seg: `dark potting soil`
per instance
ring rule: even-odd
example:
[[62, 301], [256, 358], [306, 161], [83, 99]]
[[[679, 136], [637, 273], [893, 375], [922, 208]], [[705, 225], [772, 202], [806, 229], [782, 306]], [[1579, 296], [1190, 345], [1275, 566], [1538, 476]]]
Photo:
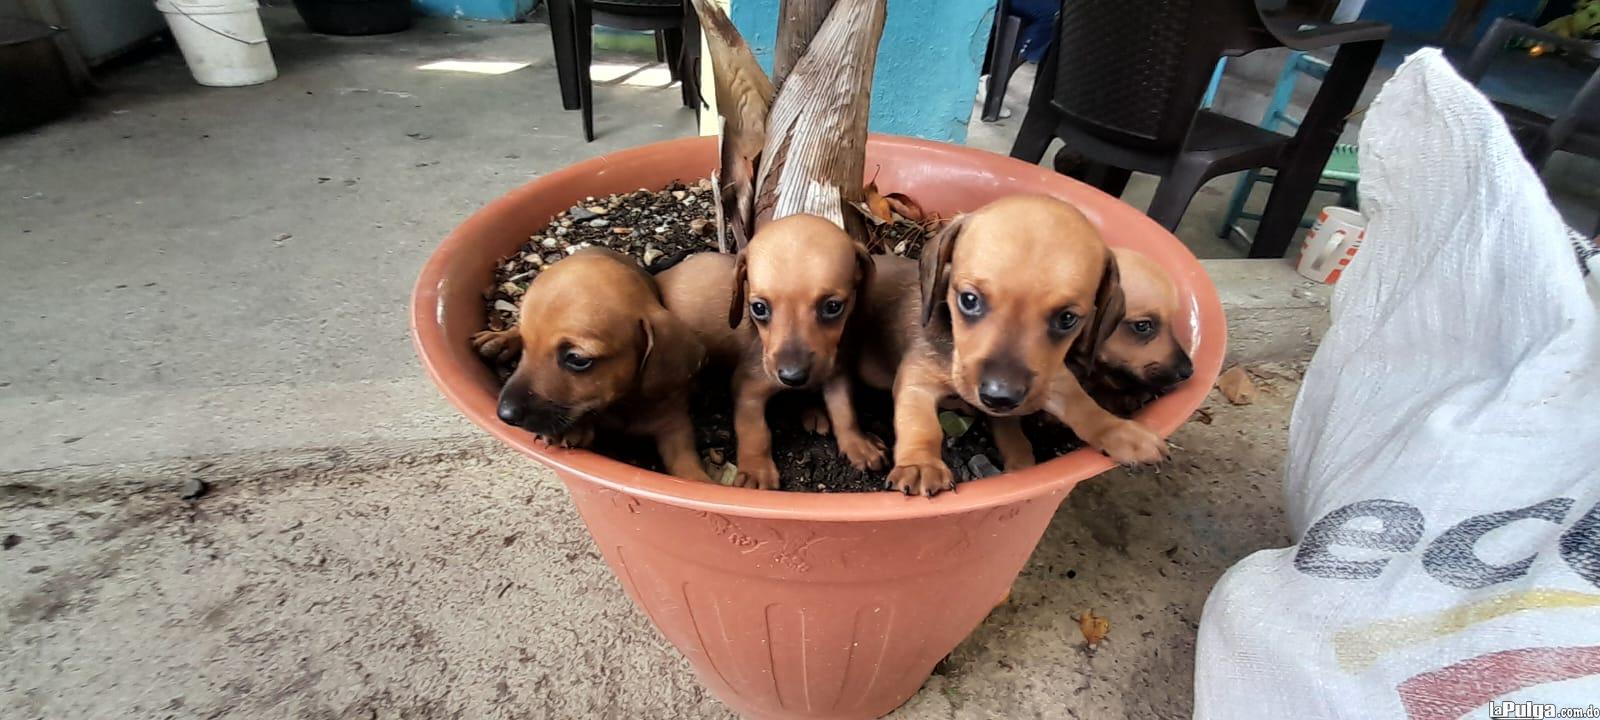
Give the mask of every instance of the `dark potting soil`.
[[653, 275], [672, 267], [690, 254], [717, 250], [716, 227], [709, 180], [693, 185], [673, 184], [660, 191], [644, 190], [601, 198], [590, 197], [557, 216], [550, 224], [497, 266], [494, 284], [484, 291], [489, 328], [498, 331], [516, 324], [517, 304], [531, 282], [543, 268], [589, 246], [606, 247], [633, 257]]
[[[819, 394], [793, 392], [776, 395], [769, 403], [767, 416], [772, 437], [773, 459], [779, 471], [782, 490], [800, 492], [871, 492], [884, 490], [888, 467], [880, 471], [858, 471], [838, 452], [833, 436], [818, 436], [803, 428], [800, 418], [809, 407], [822, 407]], [[713, 480], [730, 482], [737, 470], [727, 466], [736, 461], [736, 448], [732, 432], [732, 402], [726, 375], [705, 375], [698, 381], [691, 411], [699, 450]], [[947, 425], [943, 457], [959, 483], [1000, 473], [1001, 460], [983, 418], [947, 411], [941, 413], [941, 424]], [[1040, 415], [1025, 419], [1024, 430], [1034, 444], [1036, 458], [1040, 463], [1081, 447], [1081, 442], [1064, 426]], [[856, 394], [857, 419], [863, 429], [893, 446], [892, 403], [890, 393], [863, 387]], [[613, 458], [656, 471], [664, 469], [648, 440], [614, 435], [603, 439], [594, 449]]]
[[[651, 273], [663, 271], [693, 253], [717, 250], [716, 228], [709, 181], [687, 186], [675, 183], [660, 191], [644, 190], [602, 198], [589, 198], [553, 219], [550, 225], [497, 265], [494, 283], [483, 292], [490, 329], [499, 330], [516, 324], [518, 302], [537, 272], [583, 247], [604, 246], [634, 257]], [[858, 471], [839, 453], [832, 437], [812, 434], [802, 427], [800, 416], [810, 407], [821, 408], [820, 394], [791, 392], [775, 396], [767, 409], [775, 463], [780, 473], [782, 490], [801, 492], [882, 492], [888, 471]], [[691, 413], [702, 458], [713, 481], [731, 482], [737, 470], [728, 376], [709, 372], [698, 378]], [[945, 411], [939, 419], [946, 430], [944, 457], [959, 483], [999, 473], [1001, 461], [983, 417]], [[1038, 414], [1024, 420], [1024, 431], [1033, 443], [1037, 460], [1043, 462], [1083, 446], [1065, 426]], [[898, 220], [870, 227], [872, 247], [917, 259], [929, 232], [917, 224]], [[888, 392], [861, 388], [856, 395], [857, 418], [863, 429], [893, 446], [892, 401]], [[664, 468], [648, 439], [611, 434], [598, 437], [593, 451], [658, 472]], [[509, 376], [513, 366], [497, 366], [501, 380]]]

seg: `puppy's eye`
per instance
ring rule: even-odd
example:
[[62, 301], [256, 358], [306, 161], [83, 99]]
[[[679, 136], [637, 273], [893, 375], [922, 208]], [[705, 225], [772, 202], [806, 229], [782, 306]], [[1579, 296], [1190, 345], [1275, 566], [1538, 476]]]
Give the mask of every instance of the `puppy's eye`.
[[573, 350], [567, 350], [561, 354], [561, 364], [567, 369], [571, 371], [580, 373], [588, 370], [593, 367], [594, 362], [593, 358], [585, 356]]
[[760, 300], [752, 300], [749, 305], [749, 312], [753, 320], [764, 322], [770, 319], [771, 309], [767, 302]]
[[1080, 318], [1077, 314], [1069, 310], [1063, 310], [1054, 317], [1051, 321], [1051, 328], [1054, 332], [1063, 334], [1069, 332], [1075, 328], [1079, 322]]
[[1136, 320], [1128, 324], [1130, 329], [1138, 336], [1147, 336], [1151, 334], [1155, 331], [1155, 324], [1149, 320]]
[[970, 291], [964, 291], [958, 294], [958, 306], [961, 312], [965, 315], [973, 317], [980, 316], [984, 310], [984, 305], [983, 300], [977, 293]]
[[829, 298], [821, 303], [818, 309], [818, 314], [821, 319], [826, 320], [832, 320], [836, 319], [842, 315], [845, 309], [845, 301], [835, 298]]

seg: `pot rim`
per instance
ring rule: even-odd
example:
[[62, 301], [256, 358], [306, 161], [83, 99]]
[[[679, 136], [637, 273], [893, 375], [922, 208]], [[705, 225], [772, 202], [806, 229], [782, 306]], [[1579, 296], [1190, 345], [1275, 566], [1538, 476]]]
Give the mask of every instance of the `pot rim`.
[[[817, 522], [881, 522], [966, 513], [1056, 494], [1114, 467], [1113, 461], [1088, 446], [1025, 470], [965, 482], [931, 499], [890, 492], [848, 493], [811, 493], [756, 490], [685, 480], [644, 469], [591, 452], [550, 447], [526, 431], [505, 425], [497, 417], [494, 398], [470, 379], [483, 368], [469, 368], [448, 348], [441, 294], [452, 279], [447, 272], [453, 252], [480, 240], [495, 218], [506, 215], [535, 196], [559, 189], [567, 178], [615, 173], [640, 157], [662, 153], [690, 155], [717, 141], [713, 136], [674, 139], [618, 151], [579, 162], [519, 186], [480, 209], [448, 235], [424, 264], [411, 296], [411, 336], [422, 365], [448, 401], [468, 419], [514, 449], [564, 475], [580, 477], [620, 493], [688, 509], [744, 517]], [[1127, 204], [1044, 168], [979, 150], [912, 138], [874, 134], [868, 146], [941, 155], [956, 155], [1000, 168], [986, 170], [1021, 180], [1037, 191], [1049, 193], [1051, 185], [1078, 184], [1079, 201], [1085, 188], [1103, 198], [1102, 223], [1146, 223], [1172, 244], [1159, 260], [1188, 295], [1195, 330], [1191, 353], [1195, 373], [1181, 387], [1140, 410], [1134, 417], [1165, 438], [1183, 424], [1204, 401], [1221, 369], [1226, 347], [1225, 319], [1216, 289], [1193, 254], [1176, 237]]]

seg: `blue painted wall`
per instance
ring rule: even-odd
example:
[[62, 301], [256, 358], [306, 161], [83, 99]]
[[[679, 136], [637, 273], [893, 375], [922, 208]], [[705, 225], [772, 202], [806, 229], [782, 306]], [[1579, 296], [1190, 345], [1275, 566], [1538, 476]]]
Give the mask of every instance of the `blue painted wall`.
[[528, 15], [536, 4], [536, 0], [413, 0], [413, 6], [420, 13], [424, 15], [501, 22], [511, 22]]
[[[1360, 15], [1362, 19], [1382, 21], [1392, 25], [1397, 34], [1431, 38], [1441, 32], [1455, 4], [1455, 0], [1367, 0]], [[1537, 14], [1543, 3], [1539, 0], [1491, 0], [1486, 5], [1474, 34], [1474, 38], [1481, 37], [1495, 18], [1511, 15], [1530, 18]]]
[[[994, 0], [888, 0], [884, 35], [880, 45], [874, 79], [870, 124], [871, 131], [920, 137], [947, 142], [964, 142], [993, 18]], [[770, 73], [780, 0], [731, 0], [730, 16], [765, 67]]]

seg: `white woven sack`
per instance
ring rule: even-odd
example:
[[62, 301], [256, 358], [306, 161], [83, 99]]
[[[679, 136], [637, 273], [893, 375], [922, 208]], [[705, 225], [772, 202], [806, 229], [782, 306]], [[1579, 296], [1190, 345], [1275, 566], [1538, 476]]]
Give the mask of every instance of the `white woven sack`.
[[1564, 224], [1493, 107], [1432, 48], [1408, 58], [1372, 104], [1360, 136], [1362, 212], [1371, 219], [1366, 240], [1337, 287], [1332, 305], [1333, 323], [1309, 368], [1292, 417], [1285, 486], [1294, 547], [1255, 553], [1230, 570], [1211, 593], [1199, 631], [1195, 716], [1206, 719], [1272, 718], [1429, 719], [1507, 716], [1501, 711], [1600, 705], [1600, 433], [1600, 349], [1595, 310]]

